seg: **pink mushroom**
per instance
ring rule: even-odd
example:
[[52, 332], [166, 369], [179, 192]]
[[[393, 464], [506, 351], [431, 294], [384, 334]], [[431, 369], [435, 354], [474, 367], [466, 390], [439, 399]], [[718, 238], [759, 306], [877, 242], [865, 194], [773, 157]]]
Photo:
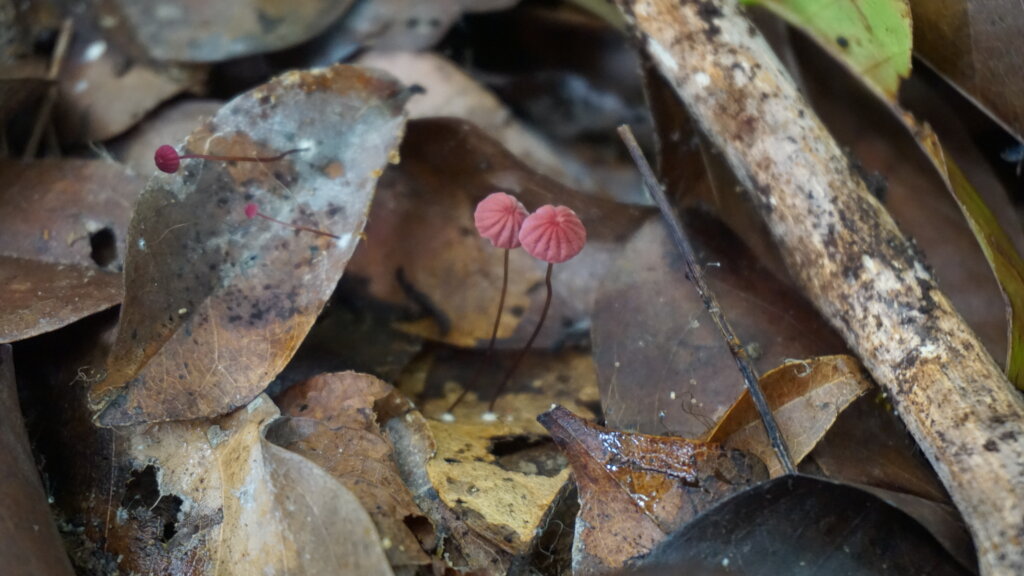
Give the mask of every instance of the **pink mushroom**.
[[245, 214], [248, 219], [252, 219], [256, 217], [301, 231], [309, 232], [318, 235], [339, 239], [339, 236], [328, 232], [313, 228], [282, 221], [269, 216], [260, 212], [257, 204], [253, 203], [247, 203], [244, 209]]
[[503, 279], [498, 309], [487, 351], [478, 364], [469, 384], [452, 404], [446, 412], [449, 416], [454, 409], [464, 398], [470, 389], [474, 389], [484, 365], [493, 352], [507, 291], [510, 250], [520, 246], [519, 235], [520, 229], [528, 215], [526, 208], [514, 196], [501, 192], [494, 192], [478, 203], [474, 213], [474, 223], [480, 236], [489, 240], [495, 246], [504, 249]]
[[179, 155], [174, 147], [165, 144], [158, 147], [154, 155], [154, 160], [157, 168], [161, 171], [167, 173], [175, 173], [179, 170], [182, 159], [202, 159], [220, 161], [251, 162], [271, 162], [280, 160], [290, 154], [304, 150], [302, 149], [294, 149], [275, 156], [267, 157], [225, 156], [198, 154], [191, 154]]
[[496, 192], [489, 195], [477, 204], [474, 215], [474, 223], [480, 235], [491, 241], [492, 245], [507, 250], [516, 248], [520, 246], [519, 233], [524, 221], [530, 215], [521, 202], [513, 196], [502, 192]]
[[525, 219], [519, 232], [519, 240], [523, 248], [532, 256], [548, 263], [545, 279], [546, 297], [538, 324], [492, 397], [488, 410], [492, 413], [497, 400], [540, 332], [549, 310], [552, 297], [552, 273], [554, 264], [564, 262], [576, 256], [583, 248], [586, 242], [586, 229], [575, 212], [568, 207], [547, 205], [541, 207]]

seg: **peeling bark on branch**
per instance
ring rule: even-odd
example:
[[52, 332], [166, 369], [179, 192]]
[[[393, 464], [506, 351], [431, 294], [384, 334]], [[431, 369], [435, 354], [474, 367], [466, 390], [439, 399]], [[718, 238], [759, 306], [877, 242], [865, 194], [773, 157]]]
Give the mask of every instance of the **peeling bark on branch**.
[[756, 28], [738, 11], [734, 0], [618, 0], [637, 37], [705, 132], [722, 153], [751, 194], [801, 288], [857, 352], [876, 380], [888, 391], [901, 416], [946, 485], [973, 532], [983, 574], [1024, 574], [1024, 399], [1011, 386], [989, 354], [937, 286], [913, 244], [905, 238], [883, 206], [873, 198], [841, 150], [801, 96]]

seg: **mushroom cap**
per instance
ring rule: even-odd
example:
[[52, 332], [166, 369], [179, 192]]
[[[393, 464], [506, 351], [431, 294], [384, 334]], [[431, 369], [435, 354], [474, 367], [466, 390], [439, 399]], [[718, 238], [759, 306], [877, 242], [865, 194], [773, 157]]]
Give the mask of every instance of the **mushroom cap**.
[[180, 157], [173, 147], [165, 144], [158, 147], [154, 155], [154, 160], [157, 168], [161, 171], [167, 173], [176, 173], [180, 166]]
[[519, 239], [524, 249], [535, 258], [551, 263], [561, 263], [574, 257], [582, 250], [586, 242], [586, 229], [574, 211], [564, 206], [545, 205], [539, 208], [525, 220], [519, 234]]
[[474, 215], [474, 223], [480, 235], [489, 240], [496, 247], [507, 249], [512, 249], [520, 246], [519, 233], [524, 221], [528, 217], [528, 212], [521, 202], [511, 195], [501, 192], [496, 192], [489, 195], [477, 204]]
[[249, 203], [245, 205], [244, 210], [245, 214], [248, 219], [252, 219], [259, 213], [259, 209], [256, 203]]

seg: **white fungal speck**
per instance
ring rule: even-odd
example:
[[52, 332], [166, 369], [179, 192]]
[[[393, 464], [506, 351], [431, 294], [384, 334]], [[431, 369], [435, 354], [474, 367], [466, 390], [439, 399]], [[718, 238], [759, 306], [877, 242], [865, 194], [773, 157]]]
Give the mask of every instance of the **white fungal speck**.
[[337, 243], [342, 250], [348, 249], [352, 239], [353, 235], [350, 233], [346, 233], [341, 235], [337, 241]]
[[708, 87], [711, 83], [711, 79], [709, 75], [703, 72], [699, 72], [694, 74], [693, 78], [698, 87], [703, 88]]
[[106, 41], [98, 40], [91, 43], [85, 50], [83, 54], [82, 60], [86, 62], [92, 62], [97, 60], [105, 54], [107, 47]]
[[456, 421], [455, 417], [452, 413], [448, 412], [444, 412], [440, 417], [441, 422], [451, 423]]
[[498, 420], [497, 414], [491, 411], [487, 411], [481, 415], [481, 420], [487, 422], [494, 422]]
[[146, 243], [144, 238], [140, 238], [137, 243], [137, 245], [138, 249], [143, 251], [146, 250]]

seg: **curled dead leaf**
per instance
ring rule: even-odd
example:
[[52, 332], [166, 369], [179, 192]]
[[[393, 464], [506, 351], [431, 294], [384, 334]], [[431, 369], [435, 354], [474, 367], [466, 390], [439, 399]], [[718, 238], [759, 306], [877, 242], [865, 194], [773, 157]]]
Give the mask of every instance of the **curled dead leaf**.
[[[828, 431], [843, 410], [872, 387], [869, 375], [853, 356], [838, 355], [788, 362], [762, 375], [759, 381], [785, 440], [794, 464], [798, 464], [809, 454]], [[783, 475], [782, 468], [769, 442], [760, 416], [747, 391], [742, 395], [706, 435], [705, 441], [718, 443], [756, 455], [767, 465], [771, 478]]]
[[393, 567], [427, 565], [430, 561], [422, 546], [431, 547], [435, 542], [432, 526], [415, 504], [396, 467], [390, 442], [380, 429], [374, 407], [377, 402], [387, 402], [387, 396], [395, 394], [391, 386], [372, 376], [350, 372], [321, 375], [291, 388], [276, 401], [284, 414], [291, 416], [274, 423], [267, 431], [267, 437], [271, 442], [301, 455], [322, 467], [355, 495], [369, 514], [381, 535], [386, 555]]
[[601, 573], [624, 567], [629, 561], [647, 554], [670, 532], [729, 495], [755, 484], [767, 476], [764, 465], [754, 457], [713, 444], [673, 437], [662, 437], [610, 430], [587, 422], [563, 408], [556, 407], [538, 418], [568, 458], [579, 490], [580, 504], [573, 555], [573, 571], [581, 573]]

